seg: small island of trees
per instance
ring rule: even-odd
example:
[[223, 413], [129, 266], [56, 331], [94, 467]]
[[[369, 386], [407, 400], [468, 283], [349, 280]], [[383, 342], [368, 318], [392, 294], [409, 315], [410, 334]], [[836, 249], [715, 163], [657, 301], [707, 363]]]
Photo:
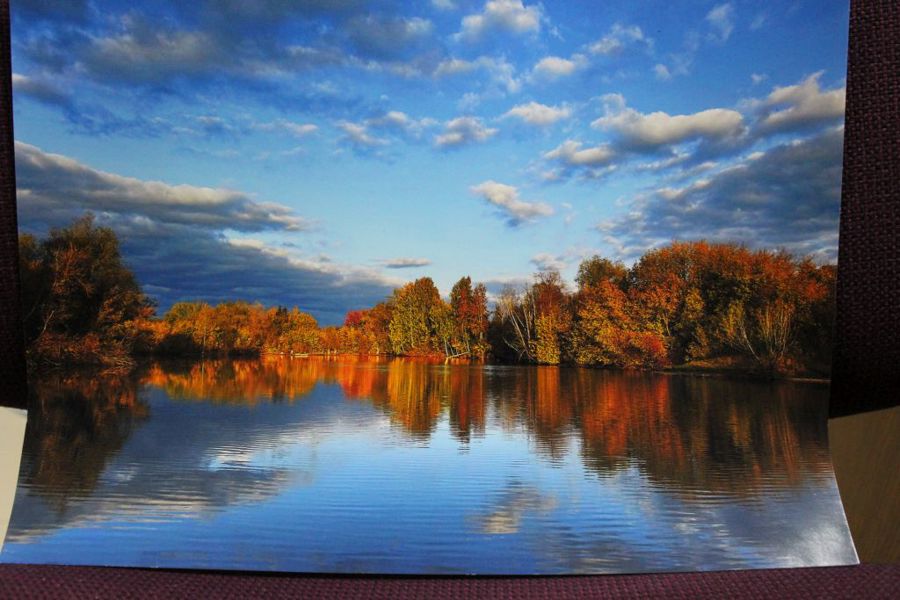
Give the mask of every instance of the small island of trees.
[[29, 358], [33, 365], [56, 366], [87, 364], [126, 369], [140, 356], [193, 356], [256, 355], [261, 353], [403, 355], [535, 364], [564, 364], [626, 368], [660, 369], [673, 367], [783, 374], [828, 374], [834, 309], [835, 267], [795, 257], [784, 251], [752, 250], [734, 243], [678, 242], [646, 252], [632, 267], [597, 256], [585, 259], [578, 269], [575, 289], [570, 289], [557, 271], [538, 272], [529, 286], [505, 288], [491, 303], [486, 287], [462, 276], [445, 301], [430, 277], [423, 277], [395, 290], [388, 298], [372, 307], [349, 312], [341, 326], [320, 326], [311, 315], [298, 309], [237, 300], [213, 305], [203, 302], [178, 302], [160, 316], [122, 259], [116, 234], [87, 216], [64, 228], [51, 230], [44, 240], [22, 234], [19, 244], [24, 324]]

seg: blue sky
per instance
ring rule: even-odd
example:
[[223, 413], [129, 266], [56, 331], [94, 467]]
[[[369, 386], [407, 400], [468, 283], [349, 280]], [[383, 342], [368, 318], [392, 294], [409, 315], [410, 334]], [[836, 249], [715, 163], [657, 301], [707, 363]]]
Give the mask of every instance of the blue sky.
[[406, 2], [231, 0], [186, 3], [12, 0], [13, 62], [20, 229], [38, 234], [87, 210], [120, 233], [126, 259], [163, 310], [177, 300], [245, 298], [301, 307], [326, 323], [339, 322], [346, 310], [372, 305], [405, 281], [430, 275], [445, 294], [463, 274], [488, 284], [490, 290], [525, 282], [538, 270], [556, 268], [571, 282], [580, 260], [595, 253], [629, 262], [650, 248], [678, 239], [728, 240], [832, 261], [836, 257], [848, 16], [847, 2], [533, 2], [516, 0]]

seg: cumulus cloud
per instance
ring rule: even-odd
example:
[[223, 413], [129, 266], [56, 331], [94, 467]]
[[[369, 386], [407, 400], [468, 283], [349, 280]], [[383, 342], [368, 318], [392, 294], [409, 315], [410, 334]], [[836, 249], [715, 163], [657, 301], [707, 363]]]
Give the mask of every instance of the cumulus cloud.
[[532, 72], [532, 76], [540, 79], [555, 79], [571, 75], [578, 69], [584, 65], [585, 61], [583, 55], [574, 55], [572, 59], [568, 59], [555, 56], [548, 56], [543, 58], [534, 65]]
[[39, 211], [47, 215], [56, 214], [60, 220], [69, 220], [84, 210], [125, 214], [139, 214], [151, 219], [209, 229], [229, 229], [243, 231], [283, 230], [300, 231], [309, 228], [310, 223], [284, 205], [268, 202], [257, 202], [245, 193], [228, 189], [169, 184], [126, 177], [93, 169], [65, 156], [46, 153], [34, 146], [17, 141], [15, 148], [18, 182], [18, 197], [27, 214], [37, 217]]
[[814, 137], [777, 146], [762, 153], [757, 153], [740, 163], [679, 188], [662, 188], [636, 199], [632, 209], [624, 216], [603, 222], [598, 227], [608, 243], [619, 248], [626, 259], [644, 249], [667, 243], [674, 239], [690, 240], [695, 239], [741, 242], [753, 247], [771, 248], [782, 247], [799, 255], [811, 255], [820, 260], [836, 259], [842, 159], [842, 129], [832, 129]]
[[526, 104], [516, 105], [504, 114], [501, 118], [517, 118], [528, 124], [541, 127], [551, 125], [561, 120], [569, 118], [572, 113], [571, 108], [565, 105], [559, 106], [550, 106], [534, 102], [530, 102]]
[[761, 115], [758, 126], [761, 132], [767, 133], [792, 130], [835, 121], [844, 118], [846, 87], [823, 91], [820, 87], [819, 80], [823, 72], [820, 71], [811, 75], [798, 84], [775, 88], [764, 101], [759, 104]]
[[568, 267], [568, 262], [562, 257], [548, 253], [540, 253], [532, 257], [530, 261], [538, 270], [543, 272], [550, 271], [556, 271], [560, 272], [564, 270]]
[[338, 142], [349, 146], [358, 154], [364, 156], [383, 156], [378, 149], [388, 146], [400, 138], [410, 141], [421, 140], [426, 130], [439, 125], [436, 120], [427, 117], [416, 119], [401, 111], [391, 110], [358, 122], [354, 122], [343, 120], [335, 124], [344, 134]]
[[47, 105], [56, 106], [68, 110], [73, 109], [73, 101], [70, 93], [64, 91], [49, 81], [43, 79], [15, 73], [12, 73], [12, 80], [13, 88], [15, 93], [27, 96]]
[[417, 17], [408, 18], [398, 17], [380, 17], [369, 14], [351, 19], [345, 28], [349, 38], [355, 48], [365, 56], [386, 59], [396, 58], [411, 50], [415, 50], [419, 44], [431, 35], [434, 26], [429, 20]]
[[210, 77], [217, 68], [220, 72], [234, 74], [246, 68], [241, 56], [229, 56], [225, 45], [209, 32], [199, 30], [163, 29], [137, 17], [124, 17], [121, 31], [105, 36], [92, 37], [85, 46], [76, 49], [85, 72], [95, 79], [116, 81], [136, 84], [167, 85], [179, 78]]
[[558, 160], [563, 160], [569, 164], [580, 166], [594, 166], [606, 164], [615, 158], [616, 154], [612, 147], [606, 144], [582, 149], [582, 142], [571, 140], [567, 140], [555, 149], [544, 154], [544, 158]]
[[348, 144], [358, 151], [365, 152], [377, 147], [387, 145], [388, 140], [374, 136], [368, 130], [367, 124], [363, 123], [357, 123], [346, 121], [339, 121], [336, 125], [344, 134], [341, 139], [341, 141]]
[[[418, 70], [415, 64], [405, 66], [395, 60], [409, 57], [426, 48], [420, 44], [431, 38], [431, 22], [423, 18], [354, 17], [346, 11], [359, 2], [242, 2], [228, 0], [211, 6], [208, 2], [176, 3], [168, 19], [147, 18], [136, 11], [111, 15], [89, 30], [61, 26], [54, 29], [37, 27], [22, 43], [23, 52], [37, 65], [101, 82], [159, 91], [196, 92], [196, 85], [211, 85], [231, 81], [262, 85], [277, 86], [307, 70], [338, 66], [368, 69], [379, 68], [402, 75]], [[306, 24], [313, 14], [331, 21], [332, 28], [310, 45], [284, 43], [281, 32], [291, 24]]]
[[503, 216], [509, 226], [516, 227], [526, 222], [532, 221], [538, 218], [550, 216], [554, 212], [551, 206], [541, 202], [528, 202], [520, 199], [518, 189], [513, 186], [496, 182], [492, 180], [488, 180], [470, 188], [472, 193], [481, 197], [487, 202], [498, 209], [499, 213]]
[[93, 212], [100, 224], [114, 228], [120, 238], [124, 258], [142, 283], [159, 301], [162, 311], [176, 301], [200, 299], [214, 302], [247, 297], [248, 293], [265, 304], [297, 305], [326, 323], [338, 323], [347, 310], [370, 306], [387, 296], [398, 282], [384, 277], [372, 270], [299, 257], [258, 242], [226, 237], [226, 231], [245, 235], [268, 230], [303, 233], [311, 224], [283, 205], [257, 201], [238, 191], [145, 181], [99, 171], [64, 156], [46, 153], [31, 145], [16, 142], [18, 208], [21, 230], [40, 234], [52, 227], [65, 226], [86, 212]]
[[[435, 78], [452, 77], [479, 71], [487, 76], [487, 82], [482, 87], [482, 95], [500, 96], [518, 93], [522, 88], [522, 78], [516, 76], [516, 67], [504, 57], [486, 56], [480, 56], [473, 60], [466, 60], [458, 58], [448, 58], [440, 61], [431, 73]], [[468, 91], [467, 95], [473, 93]]]
[[614, 162], [620, 158], [616, 150], [609, 144], [603, 144], [591, 147], [584, 147], [582, 142], [575, 140], [567, 140], [552, 150], [547, 152], [542, 156], [546, 160], [555, 163], [559, 170], [545, 174], [545, 179], [554, 180], [577, 173], [586, 178], [599, 178], [609, 173], [614, 167]]
[[421, 139], [426, 130], [438, 125], [437, 121], [427, 117], [416, 119], [400, 111], [392, 110], [359, 122], [341, 121], [336, 124], [339, 129], [345, 133], [339, 141], [350, 146], [360, 155], [378, 156], [376, 149], [387, 146], [400, 137], [412, 141]]
[[705, 18], [711, 29], [710, 38], [721, 43], [727, 41], [734, 29], [734, 6], [730, 3], [724, 3], [716, 6], [709, 11]]
[[456, 34], [457, 39], [473, 41], [481, 39], [488, 31], [502, 31], [515, 34], [520, 34], [539, 31], [543, 17], [541, 5], [524, 5], [522, 0], [488, 0], [480, 13], [468, 15], [462, 19], [460, 32]]
[[426, 117], [418, 119], [411, 117], [403, 112], [394, 110], [387, 112], [380, 116], [371, 118], [366, 120], [365, 124], [369, 127], [402, 134], [414, 138], [419, 138], [426, 129], [436, 126], [438, 122], [432, 118]]
[[455, 58], [449, 58], [440, 62], [435, 69], [434, 74], [437, 77], [450, 76], [469, 73], [475, 70], [481, 65], [476, 61], [472, 61]]
[[479, 117], [465, 116], [453, 119], [447, 122], [443, 133], [434, 137], [435, 145], [440, 148], [453, 148], [472, 143], [484, 142], [498, 132], [498, 128], [488, 128]]
[[422, 258], [401, 257], [399, 258], [387, 259], [381, 262], [385, 268], [392, 269], [402, 269], [415, 268], [427, 266], [432, 264], [432, 261], [428, 259]]
[[434, 68], [433, 75], [437, 78], [467, 74], [476, 71], [481, 71], [487, 74], [492, 85], [498, 90], [504, 93], [516, 93], [521, 89], [522, 83], [521, 79], [516, 76], [516, 67], [503, 57], [481, 56], [473, 60], [467, 60], [456, 58], [449, 58], [442, 61]]
[[139, 280], [166, 292], [158, 294], [162, 308], [173, 302], [196, 299], [216, 302], [249, 297], [268, 305], [297, 306], [327, 324], [340, 323], [347, 311], [368, 307], [384, 299], [400, 282], [383, 277], [373, 270], [314, 259], [302, 259], [260, 243], [243, 243], [239, 240], [223, 240], [220, 236], [199, 234], [191, 228], [180, 228], [162, 224], [147, 228], [113, 219], [110, 223], [121, 234], [125, 257], [133, 267]]
[[[567, 140], [554, 149], [543, 154], [543, 160], [553, 163], [555, 169], [543, 173], [543, 180], [556, 181], [575, 175], [591, 178], [600, 178], [621, 165], [628, 165], [637, 159], [645, 159], [633, 167], [638, 171], [670, 172], [670, 178], [686, 180], [726, 158], [754, 149], [754, 145], [764, 143], [774, 135], [799, 130], [814, 131], [840, 123], [844, 113], [845, 87], [822, 91], [819, 82], [822, 73], [818, 72], [794, 85], [774, 88], [766, 98], [743, 100], [738, 105], [739, 110], [727, 108], [710, 108], [693, 113], [673, 115], [662, 111], [643, 113], [629, 106], [621, 94], [608, 94], [599, 98], [603, 106], [603, 114], [590, 125], [611, 135], [609, 141], [588, 148], [576, 140]], [[762, 81], [765, 77], [756, 75], [753, 80]]]
[[640, 27], [632, 25], [628, 26], [617, 23], [611, 27], [608, 33], [588, 46], [588, 49], [591, 54], [608, 56], [621, 53], [629, 46], [638, 44], [648, 47], [652, 47], [652, 40], [646, 37]]
[[743, 116], [735, 110], [717, 108], [686, 115], [673, 115], [660, 111], [644, 114], [626, 106], [623, 96], [614, 94], [605, 96], [606, 115], [592, 122], [592, 127], [614, 131], [619, 136], [622, 144], [632, 148], [651, 149], [697, 139], [711, 139], [716, 140], [740, 135], [744, 130]]

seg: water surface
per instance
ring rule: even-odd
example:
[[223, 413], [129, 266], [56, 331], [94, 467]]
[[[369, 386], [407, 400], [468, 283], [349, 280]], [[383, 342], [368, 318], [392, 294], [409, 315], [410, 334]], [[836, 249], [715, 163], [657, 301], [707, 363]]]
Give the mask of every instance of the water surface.
[[831, 468], [826, 437], [828, 385], [796, 382], [763, 382], [715, 377], [617, 372], [575, 368], [431, 364], [424, 361], [267, 357], [257, 360], [153, 364], [128, 377], [57, 375], [36, 381], [16, 503], [0, 561], [339, 572], [428, 573], [603, 573], [848, 564], [856, 561]]

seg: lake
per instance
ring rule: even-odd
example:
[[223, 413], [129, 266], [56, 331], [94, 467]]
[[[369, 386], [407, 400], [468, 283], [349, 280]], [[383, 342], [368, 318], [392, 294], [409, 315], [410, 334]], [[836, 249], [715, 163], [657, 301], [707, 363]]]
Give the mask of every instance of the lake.
[[380, 573], [606, 573], [844, 564], [857, 562], [831, 468], [827, 442], [828, 384], [548, 367], [432, 363], [422, 360], [270, 356], [252, 360], [155, 363], [122, 377], [57, 374], [36, 380], [15, 507], [0, 561], [143, 566]]

